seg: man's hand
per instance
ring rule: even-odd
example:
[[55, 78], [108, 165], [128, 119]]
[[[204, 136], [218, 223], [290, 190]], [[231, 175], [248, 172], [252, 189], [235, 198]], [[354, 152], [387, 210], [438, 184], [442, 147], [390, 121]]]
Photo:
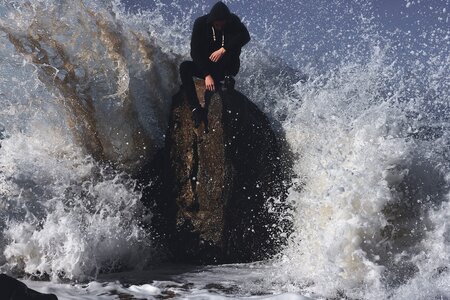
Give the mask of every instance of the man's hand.
[[207, 90], [211, 91], [215, 91], [215, 85], [213, 77], [211, 75], [207, 75], [205, 78], [205, 85]]
[[226, 52], [225, 48], [221, 47], [223, 48], [221, 48], [214, 52], [210, 55], [209, 59], [214, 62], [218, 62], [222, 57], [225, 53]]

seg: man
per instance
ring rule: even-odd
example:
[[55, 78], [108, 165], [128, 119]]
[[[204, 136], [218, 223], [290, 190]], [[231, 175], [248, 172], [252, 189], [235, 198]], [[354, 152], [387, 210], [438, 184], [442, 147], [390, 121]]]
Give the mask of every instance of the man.
[[180, 66], [180, 77], [191, 108], [195, 127], [198, 128], [204, 116], [204, 110], [200, 105], [197, 96], [193, 79], [193, 76], [205, 79], [206, 90], [213, 93], [220, 85], [221, 81], [225, 80], [225, 88], [230, 89], [234, 88], [234, 80], [232, 76], [236, 76], [239, 70], [241, 48], [250, 41], [250, 36], [246, 27], [236, 15], [231, 13], [228, 7], [223, 2], [218, 2], [212, 8], [209, 14], [197, 18], [194, 24], [191, 40], [191, 56], [194, 61], [185, 61]]

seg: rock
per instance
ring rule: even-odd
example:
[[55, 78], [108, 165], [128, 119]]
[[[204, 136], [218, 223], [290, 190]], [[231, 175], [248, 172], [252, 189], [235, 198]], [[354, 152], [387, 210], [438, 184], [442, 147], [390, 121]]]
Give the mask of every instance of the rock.
[[[288, 177], [284, 167], [280, 145], [267, 118], [257, 107], [237, 90], [216, 92], [206, 104], [209, 131], [205, 134], [205, 124], [198, 129], [194, 129], [191, 112], [182, 90], [174, 96], [165, 147], [156, 158], [152, 166], [151, 177], [158, 175], [159, 183], [154, 182], [153, 187], [146, 191], [147, 198], [152, 197], [154, 202], [148, 201], [154, 215], [152, 222], [155, 231], [169, 240], [169, 247], [177, 260], [199, 263], [218, 263], [247, 262], [267, 258], [274, 254], [283, 241], [279, 233], [286, 230], [286, 224], [280, 224], [277, 212], [286, 208], [283, 201], [285, 196]], [[195, 82], [200, 97], [204, 91], [204, 82]], [[279, 200], [276, 205], [274, 199]]]
[[28, 288], [25, 284], [15, 279], [4, 274], [0, 274], [0, 298], [10, 300], [57, 300], [58, 298], [53, 294], [42, 294], [38, 292]]

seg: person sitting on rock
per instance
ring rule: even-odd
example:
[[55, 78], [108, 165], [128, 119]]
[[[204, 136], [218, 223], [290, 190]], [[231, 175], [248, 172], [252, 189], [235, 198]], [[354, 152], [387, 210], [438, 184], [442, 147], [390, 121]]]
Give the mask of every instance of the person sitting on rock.
[[203, 16], [196, 19], [193, 28], [191, 40], [191, 56], [194, 61], [184, 61], [180, 66], [180, 75], [184, 91], [185, 91], [191, 109], [195, 127], [199, 127], [205, 113], [198, 100], [194, 83], [193, 77], [204, 78], [207, 92], [214, 92], [221, 85], [221, 81], [224, 81], [224, 88], [230, 90], [234, 88], [234, 81], [233, 76], [236, 76], [240, 67], [240, 58], [241, 48], [250, 41], [250, 36], [246, 27], [236, 15], [230, 12], [229, 8], [222, 2], [218, 2], [212, 8], [209, 14]]

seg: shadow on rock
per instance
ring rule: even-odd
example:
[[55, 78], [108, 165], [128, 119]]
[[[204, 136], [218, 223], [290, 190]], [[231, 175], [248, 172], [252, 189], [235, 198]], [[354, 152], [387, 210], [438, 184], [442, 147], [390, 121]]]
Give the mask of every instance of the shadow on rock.
[[57, 300], [58, 298], [53, 294], [42, 294], [38, 292], [28, 288], [25, 284], [15, 279], [4, 274], [0, 274], [0, 291], [1, 299], [16, 300]]
[[153, 213], [151, 229], [160, 242], [170, 248], [175, 260], [193, 263], [223, 263], [256, 261], [267, 258], [277, 253], [285, 242], [291, 229], [285, 199], [291, 176], [289, 156], [283, 149], [282, 140], [275, 135], [267, 118], [255, 105], [239, 92], [233, 90], [216, 92], [206, 103], [208, 122], [208, 131], [203, 126], [195, 130], [191, 116], [191, 112], [182, 90], [174, 96], [172, 110], [164, 148], [159, 152], [151, 163], [143, 169], [141, 177], [152, 182], [144, 191], [143, 201]]

